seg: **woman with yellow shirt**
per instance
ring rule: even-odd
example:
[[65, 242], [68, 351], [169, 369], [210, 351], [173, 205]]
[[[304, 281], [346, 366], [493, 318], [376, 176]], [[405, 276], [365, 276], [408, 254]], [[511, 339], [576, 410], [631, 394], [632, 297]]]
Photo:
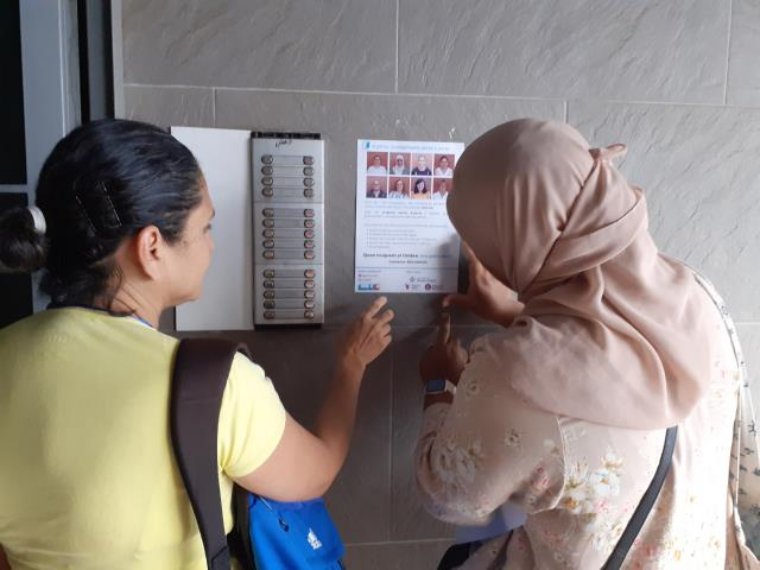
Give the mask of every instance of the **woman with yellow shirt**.
[[[168, 420], [170, 379], [177, 340], [155, 330], [162, 310], [199, 297], [214, 248], [210, 225], [215, 212], [201, 171], [191, 152], [169, 134], [153, 126], [125, 120], [104, 120], [79, 127], [58, 143], [44, 165], [37, 185], [36, 206], [9, 212], [0, 221], [0, 266], [17, 271], [44, 269], [41, 288], [52, 300], [50, 308], [0, 331], [0, 564], [17, 569], [64, 568], [194, 569], [206, 568], [200, 535], [172, 453]], [[380, 297], [348, 328], [338, 351], [336, 371], [313, 434], [288, 415], [264, 370], [239, 354], [232, 365], [223, 399], [218, 428], [219, 485], [223, 496], [225, 528], [231, 530], [230, 498], [233, 481], [253, 492], [284, 501], [306, 500], [323, 494], [333, 482], [346, 457], [354, 423], [358, 393], [366, 366], [389, 346], [392, 314]]]

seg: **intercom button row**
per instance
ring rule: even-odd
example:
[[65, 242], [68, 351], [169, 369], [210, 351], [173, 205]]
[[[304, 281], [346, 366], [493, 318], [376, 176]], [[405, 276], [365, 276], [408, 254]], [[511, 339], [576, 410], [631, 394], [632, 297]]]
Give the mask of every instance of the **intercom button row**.
[[[268, 268], [263, 270], [262, 275], [267, 279], [272, 279], [276, 277], [296, 279], [300, 277], [301, 271], [297, 269], [280, 269], [278, 274], [275, 269]], [[316, 270], [312, 269], [305, 269], [303, 272], [303, 276], [307, 279], [314, 279], [316, 275]]]
[[303, 227], [309, 229], [315, 228], [315, 219], [306, 219], [302, 221], [295, 219], [279, 220], [269, 219], [265, 219], [261, 221], [264, 228], [273, 228], [277, 227], [284, 228], [298, 228]]
[[264, 249], [275, 249], [286, 250], [301, 249], [302, 247], [307, 250], [312, 250], [316, 247], [313, 239], [308, 239], [300, 242], [298, 239], [286, 239], [282, 238], [279, 240], [279, 244], [273, 239], [265, 239], [263, 243]]
[[[261, 167], [262, 176], [275, 176], [287, 178], [292, 177], [296, 178], [301, 176], [292, 171], [293, 167], [284, 166], [278, 167], [277, 171], [275, 171], [275, 167], [268, 165]], [[315, 173], [315, 169], [311, 166], [307, 166], [302, 169], [302, 175], [306, 177], [312, 177]]]
[[[301, 179], [279, 177], [275, 178], [271, 176], [265, 176], [260, 179], [263, 186], [278, 186], [284, 188], [291, 188], [312, 187], [315, 183], [313, 177], [305, 177]], [[297, 182], [301, 180], [301, 183]]]
[[[266, 229], [262, 231], [262, 236], [267, 239], [280, 238], [290, 240], [297, 240], [301, 234], [308, 240], [314, 240], [316, 234], [314, 230], [306, 230], [302, 232], [298, 229], [284, 229], [277, 232], [273, 229]], [[309, 245], [304, 247], [311, 248]]]
[[[285, 315], [281, 315], [278, 317], [276, 312], [273, 310], [266, 310], [264, 313], [264, 318], [268, 320], [273, 320], [278, 318], [284, 319], [289, 318], [294, 319], [298, 318], [297, 316]], [[307, 310], [303, 312], [303, 318], [310, 320], [315, 318], [315, 313], [311, 310]], [[290, 313], [290, 311], [287, 312]]]
[[[282, 239], [279, 246], [283, 249], [292, 249], [296, 248], [300, 249], [301, 245], [299, 244], [303, 243], [303, 248], [308, 250], [314, 249], [314, 240], [308, 239], [303, 242], [297, 242], [297, 240], [287, 239]], [[266, 239], [262, 245], [267, 249], [274, 249], [277, 247], [273, 239]]]
[[295, 299], [304, 298], [308, 300], [314, 300], [316, 293], [313, 289], [302, 291], [292, 289], [280, 290], [268, 289], [263, 292], [263, 298], [269, 300], [278, 298], [283, 299]]
[[[261, 162], [265, 165], [271, 165], [276, 163], [283, 164], [292, 164], [299, 159], [297, 156], [289, 155], [280, 155], [274, 156], [270, 154], [261, 155]], [[308, 155], [300, 157], [303, 165], [310, 166], [314, 165], [315, 160], [313, 156]]]
[[[275, 309], [277, 305], [275, 301], [271, 300], [265, 300], [263, 303], [263, 307], [266, 309]], [[308, 300], [303, 302], [303, 308], [308, 310], [314, 309], [316, 305], [314, 301]], [[281, 304], [280, 308], [284, 308], [288, 309], [295, 308], [288, 305], [283, 305]]]
[[[301, 287], [301, 282], [304, 289], [315, 289], [315, 281], [311, 279], [308, 279], [302, 282], [296, 279], [282, 279], [280, 282], [282, 288], [294, 288], [287, 285], [294, 285], [297, 287]], [[264, 289], [274, 289], [276, 286], [274, 279], [266, 279], [263, 283]]]
[[[279, 189], [278, 193], [278, 197], [287, 198], [300, 198], [301, 196], [308, 198], [313, 198], [315, 194], [314, 190], [311, 188], [305, 188], [303, 191], [290, 189]], [[275, 197], [275, 189], [270, 186], [263, 186], [261, 193], [264, 197], [271, 198]]]
[[273, 249], [265, 249], [262, 253], [262, 257], [267, 260], [284, 259], [290, 260], [303, 259], [308, 261], [312, 261], [316, 259], [316, 254], [314, 250], [309, 250], [303, 251], [302, 258], [301, 255], [300, 250], [281, 250], [277, 252]]
[[290, 208], [264, 208], [261, 213], [267, 218], [272, 218], [276, 216], [289, 217], [298, 217], [313, 218], [315, 215], [315, 211], [310, 208], [304, 209], [300, 215], [297, 210]]
[[[281, 248], [291, 249], [295, 247], [300, 247], [293, 243], [297, 240], [292, 240], [283, 239], [281, 242]], [[276, 244], [274, 239], [266, 239], [263, 243], [263, 247], [267, 249], [275, 249]], [[302, 247], [308, 250], [312, 250], [315, 248], [315, 244], [314, 240], [305, 240]], [[302, 242], [298, 242], [299, 245]]]

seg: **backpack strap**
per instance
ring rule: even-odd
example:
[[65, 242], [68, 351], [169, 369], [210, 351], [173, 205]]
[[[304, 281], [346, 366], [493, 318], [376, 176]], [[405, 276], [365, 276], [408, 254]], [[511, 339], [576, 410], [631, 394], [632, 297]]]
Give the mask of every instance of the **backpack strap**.
[[228, 340], [213, 338], [195, 338], [181, 340], [175, 357], [170, 400], [170, 429], [172, 444], [176, 460], [199, 527], [209, 570], [230, 570], [230, 554], [224, 529], [218, 473], [217, 450], [218, 425], [221, 403], [234, 356], [238, 350], [248, 354], [244, 346]]
[[655, 503], [669, 471], [677, 437], [678, 426], [674, 426], [667, 429], [661, 459], [654, 476], [616, 546], [602, 570], [611, 570], [620, 568]]

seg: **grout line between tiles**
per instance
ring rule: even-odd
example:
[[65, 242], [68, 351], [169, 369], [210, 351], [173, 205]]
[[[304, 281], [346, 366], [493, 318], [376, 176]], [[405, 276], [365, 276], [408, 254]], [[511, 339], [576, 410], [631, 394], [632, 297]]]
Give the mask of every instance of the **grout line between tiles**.
[[[218, 91], [241, 91], [255, 93], [280, 93], [298, 95], [339, 95], [362, 96], [381, 96], [406, 98], [463, 99], [461, 100], [476, 99], [522, 102], [564, 103], [566, 101], [558, 97], [545, 97], [510, 95], [438, 93], [420, 93], [368, 91], [313, 90], [243, 87], [188, 85], [181, 84], [165, 85], [130, 83], [123, 86], [127, 88], [182, 89], [214, 89]], [[720, 102], [653, 101], [643, 100], [604, 99], [580, 98], [577, 102], [616, 105], [643, 105], [665, 107], [678, 107], [702, 109], [725, 109], [741, 111], [760, 111], [760, 105], [731, 105]]]
[[124, 87], [137, 88], [174, 89], [213, 89], [227, 91], [240, 91], [258, 93], [282, 93], [298, 95], [321, 95], [380, 96], [413, 98], [415, 97], [473, 99], [490, 99], [510, 101], [523, 101], [551, 102], [556, 103], [561, 102], [560, 98], [525, 96], [499, 95], [489, 94], [461, 94], [389, 92], [379, 91], [314, 90], [271, 88], [216, 86], [173, 84], [151, 84], [129, 83]]
[[394, 92], [397, 93], [399, 92], [399, 71], [400, 55], [399, 57], [400, 49], [400, 32], [399, 28], [400, 24], [400, 0], [396, 0], [396, 45], [395, 78], [395, 83]]
[[216, 115], [216, 104], [217, 92], [217, 88], [213, 88], [212, 91], [212, 123], [215, 127], [217, 126]]
[[729, 7], [727, 39], [726, 52], [726, 61], [724, 83], [724, 89], [723, 100], [724, 106], [728, 104], [729, 73], [732, 32], [733, 8], [733, 0], [729, 0]]

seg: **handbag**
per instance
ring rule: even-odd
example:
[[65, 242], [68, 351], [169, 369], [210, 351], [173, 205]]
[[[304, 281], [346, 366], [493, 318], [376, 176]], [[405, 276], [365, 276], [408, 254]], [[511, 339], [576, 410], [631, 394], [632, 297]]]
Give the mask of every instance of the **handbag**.
[[[601, 570], [618, 570], [622, 565], [629, 551], [645, 522], [657, 499], [669, 471], [677, 437], [677, 425], [667, 429], [662, 453], [658, 466], [650, 483], [615, 547]], [[439, 563], [438, 570], [453, 570], [463, 564], [479, 547], [479, 543], [465, 543], [452, 546], [448, 549]]]
[[234, 529], [228, 537], [224, 531], [221, 498], [218, 479], [217, 444], [217, 429], [221, 402], [234, 356], [238, 352], [249, 355], [245, 345], [222, 339], [208, 338], [193, 338], [180, 341], [174, 364], [170, 401], [170, 435], [175, 456], [200, 531], [208, 568], [212, 570], [228, 570], [233, 557], [247, 570], [338, 570], [343, 568], [344, 545], [321, 497], [303, 502], [279, 502], [251, 493], [235, 484], [233, 498]]

